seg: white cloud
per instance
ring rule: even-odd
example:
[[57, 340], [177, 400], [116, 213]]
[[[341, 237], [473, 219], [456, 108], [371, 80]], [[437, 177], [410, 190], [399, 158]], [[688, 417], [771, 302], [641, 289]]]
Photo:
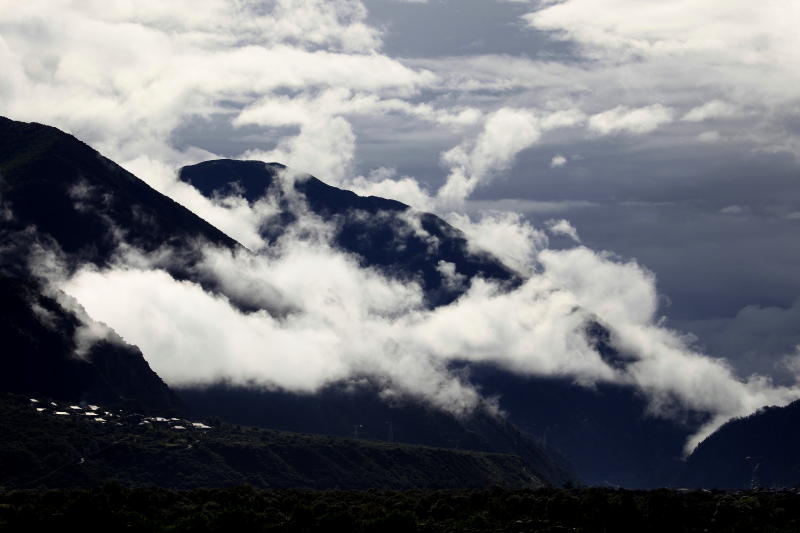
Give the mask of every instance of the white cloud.
[[518, 272], [527, 275], [533, 271], [538, 253], [547, 246], [548, 241], [546, 235], [535, 227], [518, 213], [497, 211], [485, 211], [478, 214], [474, 219], [467, 215], [456, 213], [450, 213], [445, 216], [446, 220], [464, 232], [473, 250], [487, 251]]
[[654, 412], [668, 411], [677, 405], [711, 414], [711, 420], [687, 444], [687, 452], [730, 418], [751, 413], [762, 405], [784, 405], [800, 396], [800, 387], [775, 387], [768, 379], [755, 375], [744, 381], [737, 378], [725, 362], [699, 353], [688, 346], [685, 339], [677, 333], [656, 325], [657, 297], [652, 275], [633, 262], [621, 263], [610, 260], [609, 256], [580, 247], [560, 252], [544, 251], [538, 256], [550, 278], [574, 294], [578, 305], [596, 314], [611, 330], [615, 345], [624, 353], [635, 354], [635, 360], [627, 367], [625, 379], [646, 393]]
[[718, 100], [713, 100], [700, 106], [691, 109], [683, 116], [681, 120], [691, 122], [701, 122], [709, 119], [733, 117], [739, 114], [740, 110], [728, 103]]
[[398, 177], [395, 169], [381, 168], [372, 171], [368, 176], [358, 176], [348, 181], [343, 186], [363, 196], [376, 196], [400, 201], [418, 210], [429, 211], [434, 210], [434, 201], [427, 189], [411, 176]]
[[[782, 116], [795, 115], [798, 98], [789, 88], [800, 84], [800, 71], [785, 66], [800, 63], [800, 37], [792, 21], [800, 17], [800, 5], [777, 0], [754, 3], [744, 0], [709, 0], [699, 4], [682, 0], [667, 0], [660, 2], [640, 2], [636, 0], [566, 0], [558, 2], [541, 4], [522, 18], [533, 28], [547, 32], [554, 38], [571, 41], [589, 62], [563, 73], [566, 80], [581, 87], [590, 87], [594, 92], [589, 99], [597, 106], [599, 99], [630, 107], [655, 100], [672, 107], [685, 109], [684, 120], [691, 121], [733, 117], [742, 109], [759, 110], [758, 117], [750, 126], [749, 143], [797, 153], [796, 144], [777, 141], [775, 129], [785, 136], [794, 136], [791, 131], [781, 126]], [[532, 67], [555, 73], [554, 69], [545, 63]]]
[[467, 198], [478, 185], [492, 179], [494, 175], [510, 166], [517, 154], [537, 142], [542, 135], [538, 117], [528, 110], [504, 108], [493, 113], [486, 118], [483, 130], [475, 140], [463, 143], [442, 154], [442, 162], [449, 167], [450, 171], [445, 184], [437, 193], [438, 200], [445, 205], [457, 205]]
[[663, 125], [673, 121], [673, 111], [659, 104], [655, 104], [650, 106], [633, 109], [621, 106], [593, 115], [589, 118], [588, 127], [590, 131], [603, 135], [622, 133], [640, 134], [652, 132]]
[[561, 167], [567, 164], [568, 161], [566, 157], [560, 154], [556, 154], [551, 160], [550, 165], [551, 168], [556, 168]]
[[576, 229], [570, 222], [565, 219], [552, 219], [546, 222], [548, 230], [553, 234], [567, 236], [577, 243], [581, 242]]
[[[673, 56], [684, 56], [706, 61], [716, 58], [717, 64], [773, 68], [798, 59], [798, 38], [790, 21], [800, 14], [798, 6], [777, 0], [769, 0], [756, 4], [742, 0], [710, 0], [701, 6], [681, 0], [668, 0], [657, 3], [644, 3], [633, 0], [568, 0], [545, 6], [523, 17], [534, 28], [556, 32], [564, 38], [574, 40], [585, 47], [585, 52], [600, 57], [626, 58], [630, 56], [648, 57]], [[773, 30], [765, 35], [764, 27]]]
[[[776, 387], [758, 375], [742, 381], [725, 365], [690, 348], [683, 337], [658, 325], [654, 276], [634, 262], [624, 263], [582, 247], [561, 251], [539, 249], [545, 238], [534, 229], [507, 218], [486, 219], [465, 228], [470, 236], [489, 244], [493, 251], [524, 266], [535, 260], [539, 267], [516, 289], [508, 291], [476, 278], [464, 295], [451, 305], [425, 310], [419, 286], [387, 279], [327, 244], [330, 237], [324, 225], [309, 217], [297, 231], [289, 231], [266, 256], [208, 248], [199, 272], [217, 281], [222, 295], [209, 294], [196, 284], [178, 280], [142, 262], [101, 271], [85, 267], [60, 286], [82, 304], [93, 318], [104, 322], [141, 349], [154, 369], [172, 385], [211, 383], [223, 379], [235, 383], [309, 393], [335, 381], [371, 377], [390, 394], [413, 395], [450, 412], [461, 413], [483, 406], [490, 408], [473, 385], [446, 369], [452, 361], [487, 362], [523, 375], [562, 376], [584, 385], [605, 381], [633, 386], [648, 396], [653, 413], [667, 417], [686, 408], [711, 414], [710, 423], [687, 445], [691, 447], [725, 421], [768, 404], [784, 404], [800, 396], [798, 388]], [[609, 367], [585, 336], [586, 325], [596, 319], [611, 331], [612, 341], [631, 361], [622, 369]], [[439, 264], [454, 284], [465, 281], [453, 264]], [[232, 306], [228, 297], [265, 310], [247, 314]]]
[[[147, 8], [127, 1], [108, 3], [67, 1], [56, 3], [34, 0], [22, 6], [9, 1], [0, 2], [0, 53], [6, 74], [0, 84], [0, 112], [16, 119], [45, 122], [74, 133], [128, 168], [139, 170], [144, 157], [150, 158], [149, 168], [173, 168], [214, 155], [190, 146], [177, 150], [171, 136], [188, 118], [218, 115], [253, 117], [259, 102], [287, 99], [286, 93], [301, 92], [294, 106], [296, 123], [300, 105], [308, 104], [299, 137], [282, 141], [274, 153], [290, 158], [294, 167], [342, 173], [352, 160], [353, 142], [348, 123], [333, 113], [319, 113], [303, 95], [332, 89], [353, 93], [352, 100], [373, 100], [373, 113], [384, 113], [387, 107], [455, 125], [477, 119], [474, 112], [466, 109], [442, 112], [421, 105], [413, 106], [401, 100], [433, 81], [432, 73], [411, 69], [379, 52], [380, 34], [366, 24], [366, 9], [359, 1], [279, 0], [268, 5], [250, 0], [234, 3], [218, 0], [164, 3], [147, 1]], [[344, 135], [341, 141], [330, 139], [329, 127]], [[150, 183], [165, 191], [163, 178]], [[317, 141], [321, 131], [329, 136]], [[239, 115], [230, 111], [245, 108]]]

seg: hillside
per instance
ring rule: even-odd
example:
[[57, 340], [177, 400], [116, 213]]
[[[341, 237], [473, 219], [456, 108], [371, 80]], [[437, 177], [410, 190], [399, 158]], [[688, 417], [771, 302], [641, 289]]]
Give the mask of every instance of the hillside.
[[765, 408], [748, 417], [731, 420], [701, 443], [687, 460], [682, 480], [683, 486], [737, 489], [795, 487], [800, 485], [800, 401], [796, 401], [787, 406]]
[[528, 471], [524, 461], [514, 455], [481, 453], [385, 443], [359, 439], [346, 439], [306, 435], [213, 422], [211, 427], [181, 419], [169, 420], [92, 406], [96, 409], [52, 403], [44, 398], [34, 402], [25, 397], [5, 395], [0, 402], [0, 455], [0, 489], [76, 487], [91, 487], [114, 481], [131, 486], [158, 486], [172, 488], [220, 487], [246, 484], [262, 488], [364, 489], [475, 488], [494, 486], [515, 487], [540, 487], [544, 482]]
[[[180, 408], [180, 402], [176, 396], [150, 367], [138, 349], [126, 343], [112, 332], [100, 327], [85, 315], [76, 303], [70, 308], [66, 295], [45, 291], [40, 281], [30, 277], [3, 276], [0, 270], [0, 337], [3, 346], [0, 358], [0, 391], [34, 395], [43, 395], [69, 402], [95, 402], [121, 404], [144, 411], [166, 412]], [[105, 331], [105, 338], [96, 339], [83, 349], [79, 347], [81, 332], [88, 324]]]

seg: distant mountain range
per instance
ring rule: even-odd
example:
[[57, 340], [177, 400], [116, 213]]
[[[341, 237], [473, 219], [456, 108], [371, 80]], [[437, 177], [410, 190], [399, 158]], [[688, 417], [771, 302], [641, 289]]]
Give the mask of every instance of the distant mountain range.
[[[679, 423], [645, 416], [646, 401], [629, 388], [601, 385], [591, 391], [561, 379], [519, 377], [488, 365], [468, 365], [471, 378], [486, 395], [497, 395], [506, 420], [483, 413], [460, 419], [409, 399], [387, 403], [369, 384], [359, 388], [331, 386], [312, 396], [219, 384], [211, 387], [170, 389], [150, 367], [139, 349], [106, 332], [116, 341], [81, 344], [79, 330], [92, 322], [76, 302], [47, 286], [42, 251], [58, 250], [58, 266], [68, 275], [84, 265], [106, 266], [114, 259], [122, 235], [126, 244], [146, 253], [168, 247], [176, 257], [165, 267], [175, 279], [189, 279], [212, 293], [222, 290], [195, 268], [200, 258], [196, 242], [248, 253], [239, 243], [195, 214], [157, 191], [80, 141], [52, 127], [0, 119], [0, 338], [6, 347], [0, 360], [0, 387], [5, 391], [76, 401], [117, 402], [142, 411], [182, 411], [198, 417], [219, 416], [233, 423], [310, 433], [353, 437], [359, 427], [362, 438], [517, 455], [537, 478], [555, 485], [570, 482], [644, 488], [680, 483], [682, 446], [703, 421], [700, 417]], [[510, 288], [522, 282], [522, 277], [490, 254], [470, 248], [463, 233], [433, 214], [413, 213], [414, 219], [435, 242], [422, 238], [413, 226], [410, 207], [394, 200], [360, 196], [307, 176], [294, 181], [294, 193], [302, 196], [309, 210], [331, 228], [334, 244], [392, 279], [417, 281], [422, 288], [426, 307], [433, 308], [454, 302], [476, 276], [491, 280]], [[275, 181], [283, 165], [250, 161], [218, 160], [182, 168], [178, 177], [211, 199], [235, 191], [252, 204], [269, 194], [280, 209], [258, 229], [266, 243], [275, 242], [303, 212], [297, 211]], [[613, 359], [616, 355], [601, 324], [586, 324], [601, 355]], [[468, 283], [448, 284], [439, 264], [452, 263]], [[244, 309], [252, 303], [230, 299]]]

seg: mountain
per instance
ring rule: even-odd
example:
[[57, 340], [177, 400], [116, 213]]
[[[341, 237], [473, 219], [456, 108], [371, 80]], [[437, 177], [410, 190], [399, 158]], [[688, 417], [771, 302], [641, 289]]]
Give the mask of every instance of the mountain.
[[688, 458], [681, 480], [682, 486], [733, 489], [797, 487], [800, 483], [800, 399], [784, 407], [766, 407], [747, 417], [731, 420], [701, 443]]
[[377, 268], [395, 279], [420, 281], [429, 307], [452, 303], [465, 289], [448, 283], [439, 265], [443, 261], [456, 265], [458, 273], [469, 279], [481, 277], [512, 285], [521, 281], [516, 274], [488, 253], [471, 249], [463, 233], [432, 213], [415, 213], [408, 205], [397, 201], [372, 196], [366, 197], [327, 184], [312, 176], [302, 176], [295, 179], [293, 191], [286, 192], [280, 185], [280, 173], [287, 169], [280, 164], [225, 159], [209, 161], [181, 168], [179, 178], [210, 198], [238, 193], [251, 203], [272, 196], [281, 210], [261, 225], [260, 232], [267, 242], [273, 242], [301, 215], [287, 197], [293, 192], [305, 202], [311, 212], [320, 217], [334, 229], [333, 242], [341, 248], [357, 256], [363, 265]]
[[35, 279], [0, 276], [0, 337], [3, 347], [3, 354], [0, 358], [0, 391], [50, 397], [69, 402], [121, 403], [140, 410], [165, 412], [179, 407], [180, 403], [176, 396], [152, 370], [138, 349], [126, 343], [110, 331], [105, 338], [93, 342], [82, 351], [78, 346], [81, 328], [87, 328], [87, 324], [100, 327], [81, 313], [77, 304], [71, 309], [62, 303], [68, 297], [49, 294]]
[[[0, 227], [4, 243], [12, 243], [0, 249], [0, 274], [10, 279], [8, 291], [16, 296], [0, 303], [0, 310], [9, 317], [1, 333], [15, 342], [0, 360], [6, 390], [70, 400], [91, 399], [165, 408], [185, 408], [198, 413], [197, 406], [183, 404], [149, 367], [137, 348], [126, 344], [108, 327], [99, 338], [91, 337], [88, 351], [81, 353], [81, 334], [96, 329], [81, 308], [47, 283], [48, 276], [66, 276], [85, 265], [110, 266], [124, 246], [146, 252], [169, 248], [173, 258], [166, 267], [174, 277], [200, 283], [206, 290], [217, 291], [212, 281], [202, 278], [194, 266], [200, 255], [198, 242], [245, 251], [238, 243], [185, 208], [160, 193], [80, 141], [52, 127], [0, 119], [0, 204], [4, 216]], [[561, 484], [575, 479], [564, 462], [507, 423], [491, 416], [468, 421], [439, 413], [432, 415], [439, 423], [429, 424], [426, 417], [414, 418], [424, 407], [408, 404], [393, 414], [409, 422], [398, 429], [399, 442], [407, 432], [424, 438], [410, 439], [417, 444], [459, 446], [479, 451], [511, 453], [520, 456], [530, 470], [547, 482]], [[378, 243], [397, 228], [379, 224], [383, 207], [398, 213], [408, 208], [390, 200], [372, 199], [375, 230], [368, 230], [340, 217], [341, 212], [350, 213], [347, 201], [361, 204], [359, 197], [310, 178], [298, 188], [320, 204], [319, 216], [338, 227], [341, 242], [350, 239], [374, 260], [382, 261], [384, 270], [403, 277], [416, 268], [423, 273], [426, 295], [431, 305], [452, 300], [457, 295], [443, 285], [441, 275], [426, 259], [428, 244], [406, 234], [407, 251], [399, 252], [381, 248]], [[513, 282], [513, 273], [484, 253], [469, 251], [462, 234], [433, 215], [423, 215], [431, 232], [442, 238], [440, 257], [459, 261], [478, 274]], [[224, 409], [233, 404], [236, 393], [219, 386], [213, 403]], [[359, 422], [371, 428], [386, 423], [384, 418]], [[319, 397], [305, 404], [313, 409], [327, 398]], [[369, 398], [375, 407], [383, 402], [373, 393]], [[182, 174], [187, 178], [200, 179], [190, 171]], [[303, 419], [302, 406], [293, 418]], [[258, 419], [254, 422], [269, 426], [269, 420]], [[258, 412], [260, 405], [252, 405], [248, 412]], [[285, 400], [290, 404], [296, 399], [288, 393]], [[206, 186], [205, 191], [212, 195], [215, 189]], [[259, 391], [244, 391], [257, 397]], [[314, 433], [326, 433], [320, 426]], [[269, 231], [279, 231], [280, 223]]]
[[0, 200], [13, 216], [4, 218], [2, 230], [6, 233], [35, 226], [38, 239], [48, 239], [56, 243], [63, 253], [68, 267], [87, 262], [102, 266], [111, 260], [121, 237], [131, 246], [148, 253], [165, 246], [192, 252], [192, 241], [199, 239], [222, 246], [235, 247], [237, 243], [222, 232], [168, 197], [161, 194], [81, 141], [52, 127], [34, 123], [21, 123], [0, 116]]
[[[646, 416], [646, 400], [628, 388], [600, 386], [586, 390], [565, 379], [522, 377], [485, 365], [466, 365], [465, 370], [486, 395], [496, 395], [508, 418], [500, 419], [479, 414], [460, 420], [411, 401], [386, 402], [369, 385], [359, 388], [333, 386], [314, 396], [221, 385], [176, 391], [185, 409], [198, 416], [220, 415], [240, 423], [296, 431], [347, 436], [359, 425], [363, 437], [438, 446], [459, 446], [487, 452], [516, 453], [532, 462], [547, 480], [559, 483], [574, 479], [568, 463], [577, 466], [577, 476], [585, 483], [645, 488], [672, 485], [684, 442], [702, 420], [668, 421]], [[65, 276], [86, 263], [101, 266], [112, 263], [122, 241], [146, 253], [168, 247], [174, 258], [165, 266], [173, 277], [200, 283], [206, 291], [222, 291], [193, 267], [199, 258], [197, 241], [247, 252], [236, 241], [73, 137], [48, 126], [0, 119], [0, 232], [4, 244], [0, 251], [0, 274], [26, 286], [29, 293], [5, 314], [15, 313], [34, 296], [52, 307], [65, 305], [63, 295], [56, 297], [30, 266], [43, 264], [36, 250], [56, 250]], [[281, 164], [217, 159], [183, 168], [179, 177], [210, 198], [236, 192], [252, 204], [267, 198], [278, 208], [259, 228], [265, 242], [274, 242], [298, 217], [315, 216], [332, 230], [334, 243], [362, 263], [398, 280], [415, 280], [422, 286], [426, 304], [432, 308], [453, 302], [477, 276], [493, 280], [511, 289], [523, 280], [494, 256], [471, 247], [462, 232], [431, 213], [420, 213], [397, 201], [360, 195], [328, 185], [313, 176], [295, 176]], [[120, 381], [150, 383], [154, 376], [135, 347], [127, 348], [132, 357], [110, 357], [106, 374], [114, 387], [99, 387], [100, 379], [90, 376], [72, 381], [71, 398], [123, 389]], [[4, 355], [1, 364], [13, 370], [9, 375], [27, 376], [40, 365], [27, 361], [39, 348], [36, 334], [24, 334], [15, 350]], [[49, 354], [65, 364], [77, 348], [74, 330], [65, 329], [59, 341], [53, 334]], [[613, 363], [619, 355], [605, 340], [608, 332], [599, 324], [587, 323], [587, 332], [604, 358]], [[459, 284], [447, 283], [441, 264], [449, 262], [465, 281]], [[6, 331], [24, 331], [42, 317], [34, 313], [25, 324], [9, 324]], [[97, 373], [102, 366], [86, 358], [79, 372]], [[131, 394], [152, 403], [167, 392], [153, 395], [144, 390]], [[36, 379], [8, 378], [8, 383], [34, 383]], [[62, 314], [82, 313], [72, 304]], [[107, 344], [121, 350], [119, 338]]]
[[706, 417], [696, 413], [679, 420], [665, 419], [647, 415], [647, 400], [629, 387], [611, 384], [598, 384], [589, 390], [559, 378], [533, 378], [513, 375], [495, 368], [484, 366], [473, 370], [473, 377], [481, 386], [484, 394], [498, 396], [500, 408], [509, 414], [509, 421], [526, 433], [538, 436], [541, 441], [563, 454], [570, 462], [584, 483], [591, 485], [642, 489], [679, 486], [678, 475], [684, 465], [682, 451], [688, 437], [702, 425]]
[[[582, 388], [565, 379], [518, 376], [488, 365], [468, 365], [469, 374], [487, 395], [497, 397], [510, 422], [558, 449], [575, 468], [583, 483], [647, 489], [675, 483], [685, 441], [704, 421], [698, 414], [681, 421], [659, 419], [646, 415], [647, 401], [630, 388], [600, 385], [593, 389]], [[511, 288], [522, 279], [492, 255], [470, 248], [463, 233], [432, 214], [417, 212], [401, 202], [375, 197], [365, 197], [328, 185], [311, 175], [295, 178], [292, 194], [305, 202], [309, 210], [334, 228], [334, 243], [357, 258], [363, 266], [381, 269], [386, 275], [399, 279], [421, 281], [430, 308], [448, 304], [461, 295], [475, 276], [497, 281]], [[183, 398], [198, 414], [223, 416], [250, 424], [258, 424], [290, 430], [349, 435], [355, 425], [367, 425], [375, 438], [387, 438], [386, 421], [403, 419], [408, 406], [394, 407], [368, 393], [355, 395], [332, 388], [311, 399], [229, 386], [180, 390]], [[279, 237], [294, 220], [304, 215], [280, 185], [288, 181], [281, 175], [288, 170], [281, 164], [223, 159], [184, 167], [178, 175], [209, 198], [238, 194], [252, 204], [267, 198], [276, 204], [279, 210], [259, 228], [267, 243]], [[608, 331], [596, 322], [585, 325], [599, 352], [611, 365], [618, 364], [619, 354], [610, 346]], [[403, 436], [413, 442], [441, 445], [445, 440], [455, 441], [445, 432], [434, 433], [420, 426]], [[447, 285], [438, 266], [440, 261], [450, 262], [466, 281], [459, 286]], [[413, 418], [431, 420], [427, 427], [443, 427], [419, 407]], [[490, 445], [484, 441], [477, 449], [506, 449], [502, 438]]]
[[[133, 402], [145, 409], [178, 409], [180, 401], [151, 369], [140, 352], [106, 327], [104, 336], [88, 335], [100, 327], [92, 322], [78, 304], [50, 287], [45, 278], [49, 275], [65, 275], [84, 264], [107, 265], [117, 250], [120, 237], [145, 252], [167, 245], [186, 251], [187, 257], [173, 268], [175, 276], [185, 275], [184, 266], [191, 264], [194, 248], [188, 245], [197, 238], [223, 246], [236, 247], [237, 242], [70, 135], [49, 126], [16, 122], [0, 116], [0, 266], [0, 337], [3, 341], [0, 378], [3, 390], [29, 394], [43, 394], [64, 400]], [[91, 344], [84, 350], [78, 345], [85, 340]]]

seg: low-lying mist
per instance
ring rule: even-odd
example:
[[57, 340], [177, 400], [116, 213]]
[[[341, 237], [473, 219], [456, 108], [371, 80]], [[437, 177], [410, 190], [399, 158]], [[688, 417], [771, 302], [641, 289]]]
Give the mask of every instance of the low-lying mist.
[[[759, 375], [741, 381], [724, 362], [693, 350], [690, 340], [662, 324], [654, 275], [633, 261], [623, 261], [610, 254], [579, 245], [576, 231], [567, 221], [552, 221], [549, 232], [567, 233], [577, 242], [570, 250], [549, 249], [547, 233], [519, 217], [493, 214], [475, 218], [451, 213], [449, 220], [462, 224], [473, 247], [490, 250], [525, 277], [523, 283], [512, 289], [478, 277], [471, 279], [458, 272], [456, 264], [442, 262], [437, 266], [448, 282], [464, 291], [455, 302], [434, 308], [426, 307], [421, 285], [412, 279], [399, 279], [360, 264], [358, 258], [334, 246], [330, 224], [310, 212], [290, 186], [297, 177], [285, 178], [284, 188], [298, 217], [272, 244], [251, 237], [248, 249], [233, 250], [198, 244], [202, 259], [192, 267], [198, 279], [211, 280], [216, 291], [207, 291], [197, 282], [176, 279], [168, 273], [172, 255], [168, 249], [147, 256], [122, 245], [113, 267], [102, 269], [86, 266], [57, 284], [81, 303], [92, 318], [107, 324], [129, 342], [138, 345], [156, 372], [172, 386], [199, 386], [221, 382], [310, 394], [332, 383], [366, 378], [381, 387], [383, 396], [412, 396], [460, 416], [479, 408], [499, 413], [495, 399], [486, 399], [457, 362], [487, 362], [519, 375], [563, 377], [588, 388], [600, 382], [630, 385], [648, 397], [652, 416], [670, 416], [689, 410], [708, 413], [711, 421], [687, 442], [687, 452], [729, 418], [748, 414], [765, 405], [783, 405], [800, 396], [800, 387], [778, 387]], [[204, 204], [222, 217], [236, 212], [244, 235], [257, 235], [260, 225], [276, 211], [266, 198], [252, 205], [236, 197], [215, 199]], [[612, 363], [603, 359], [588, 331], [594, 322], [610, 331], [610, 343], [621, 355]], [[411, 209], [405, 217], [419, 217]]]

